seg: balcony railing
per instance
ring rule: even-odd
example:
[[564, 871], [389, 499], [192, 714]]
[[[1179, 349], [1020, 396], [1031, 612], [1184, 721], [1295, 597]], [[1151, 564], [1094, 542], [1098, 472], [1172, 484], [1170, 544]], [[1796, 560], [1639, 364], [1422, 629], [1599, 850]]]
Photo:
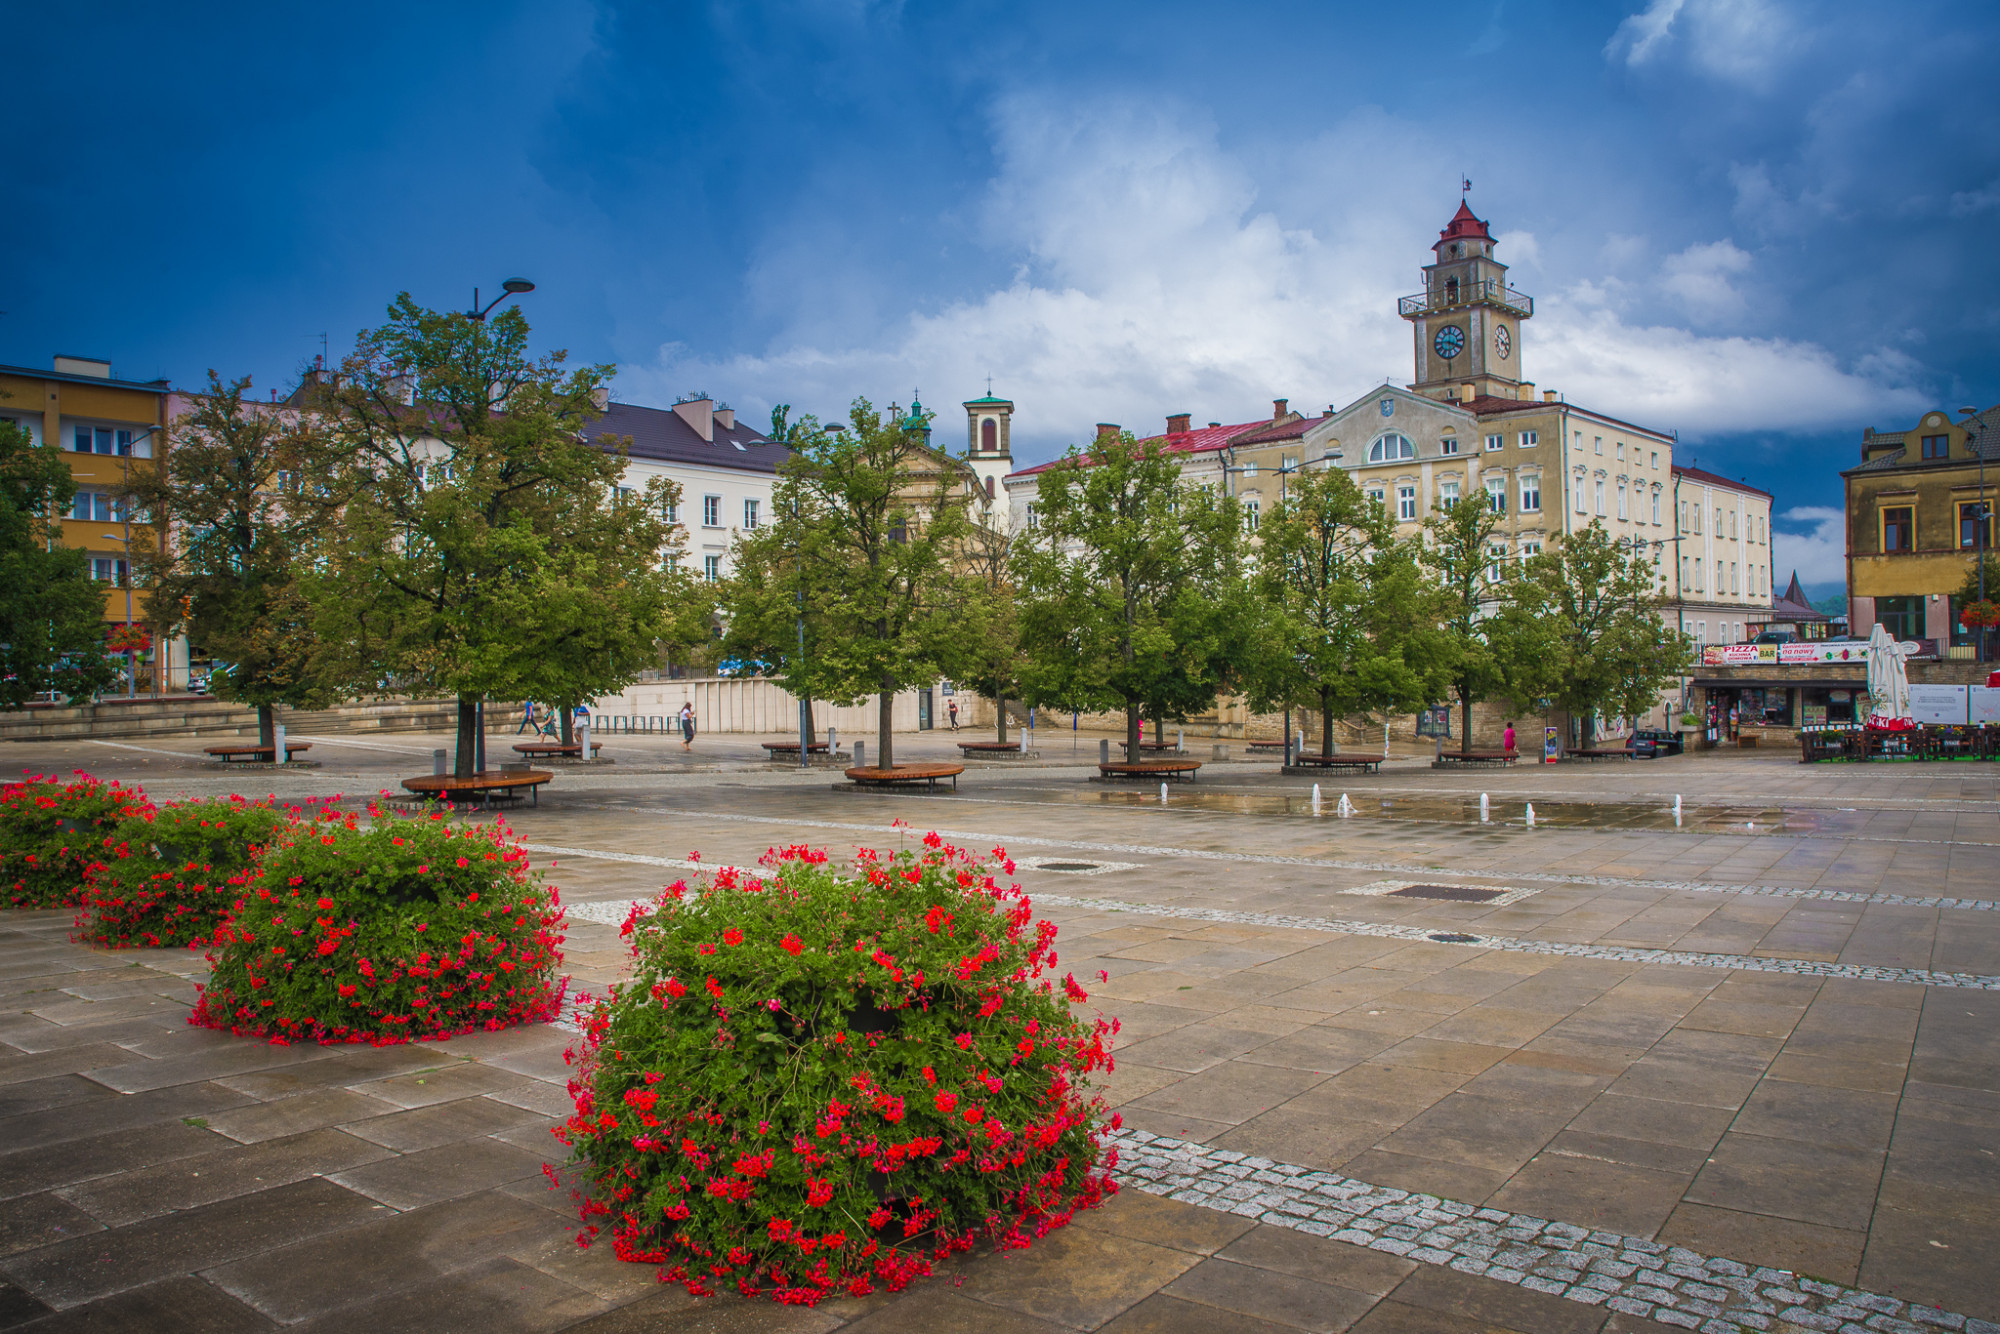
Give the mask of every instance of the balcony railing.
[[1533, 301], [1531, 297], [1496, 280], [1468, 282], [1454, 287], [1441, 285], [1435, 290], [1400, 298], [1398, 303], [1399, 315], [1408, 318], [1432, 314], [1476, 304], [1494, 305], [1523, 319], [1533, 315]]

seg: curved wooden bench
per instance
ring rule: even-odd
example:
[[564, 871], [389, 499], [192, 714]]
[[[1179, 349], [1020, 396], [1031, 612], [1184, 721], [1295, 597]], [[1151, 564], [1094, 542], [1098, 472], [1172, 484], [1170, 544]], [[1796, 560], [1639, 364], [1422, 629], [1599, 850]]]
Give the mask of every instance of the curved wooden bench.
[[1314, 767], [1332, 769], [1362, 769], [1370, 773], [1377, 772], [1382, 761], [1381, 756], [1330, 754], [1302, 752], [1293, 755], [1293, 766], [1298, 767]]
[[[760, 743], [762, 748], [766, 750], [769, 757], [774, 759], [781, 755], [794, 756], [799, 753], [799, 743], [798, 742]], [[825, 754], [829, 750], [826, 742], [812, 742], [807, 747], [808, 754]]]
[[483, 806], [493, 793], [500, 793], [515, 799], [523, 788], [530, 793], [533, 804], [538, 807], [538, 788], [556, 776], [552, 772], [527, 769], [516, 770], [482, 771], [463, 778], [452, 775], [427, 775], [402, 780], [402, 788], [425, 796], [449, 798], [461, 794], [479, 797]]
[[1100, 777], [1105, 780], [1162, 778], [1171, 781], [1192, 781], [1201, 764], [1199, 760], [1144, 760], [1133, 762], [1116, 762], [1099, 764]]
[[[511, 748], [517, 753], [531, 757], [547, 757], [582, 758], [581, 743], [563, 744], [559, 742], [534, 742], [516, 744]], [[601, 749], [602, 742], [592, 741], [590, 748], [593, 759]]]
[[[272, 762], [275, 747], [252, 744], [246, 745], [215, 745], [204, 749], [204, 753], [224, 763], [251, 761]], [[290, 760], [294, 754], [311, 748], [311, 742], [287, 740], [285, 744], [286, 760]]]
[[939, 780], [949, 778], [955, 792], [957, 778], [963, 771], [963, 766], [948, 764], [923, 764], [919, 765], [898, 765], [892, 768], [868, 767], [854, 767], [844, 770], [845, 777], [860, 786], [886, 787], [923, 782], [928, 791], [935, 791]]
[[1464, 763], [1487, 763], [1510, 764], [1518, 760], [1519, 751], [1453, 751], [1445, 750], [1437, 756], [1438, 761]]
[[1260, 751], [1277, 751], [1282, 752], [1286, 747], [1287, 743], [1282, 740], [1276, 741], [1261, 740], [1246, 742], [1247, 749], [1253, 752]]
[[1593, 762], [1599, 759], [1609, 759], [1616, 758], [1631, 759], [1634, 753], [1630, 748], [1622, 747], [1615, 748], [1602, 747], [1598, 748], [1578, 748], [1565, 751], [1563, 757], [1588, 760]]
[[955, 743], [966, 758], [974, 758], [981, 755], [1000, 754], [1018, 754], [1021, 750], [1021, 742], [995, 742], [963, 742]]
[[[1161, 741], [1147, 742], [1141, 741], [1138, 748], [1141, 753], [1178, 753], [1180, 749], [1179, 744]], [[1120, 741], [1115, 744], [1122, 750], [1129, 750], [1127, 743]]]

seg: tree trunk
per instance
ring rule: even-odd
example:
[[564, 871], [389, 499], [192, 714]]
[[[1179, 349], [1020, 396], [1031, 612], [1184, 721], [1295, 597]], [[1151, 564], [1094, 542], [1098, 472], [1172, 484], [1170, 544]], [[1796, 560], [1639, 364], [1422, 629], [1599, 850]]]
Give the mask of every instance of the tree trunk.
[[816, 739], [816, 722], [810, 697], [804, 698], [804, 704], [807, 736], [807, 741], [811, 742]]
[[1582, 748], [1587, 749], [1595, 748], [1595, 716], [1594, 711], [1584, 715], [1581, 719], [1579, 724], [1582, 738]]
[[1334, 736], [1334, 722], [1331, 711], [1331, 691], [1321, 691], [1322, 734], [1322, 754], [1329, 757], [1335, 753]]
[[[261, 704], [257, 706], [259, 740], [258, 745], [268, 748], [275, 746], [275, 707], [269, 704]], [[275, 756], [277, 760], [282, 761], [284, 756]]]
[[456, 698], [456, 744], [453, 773], [458, 777], [470, 777], [476, 770], [477, 722], [477, 696], [461, 694]]
[[1128, 704], [1126, 711], [1126, 761], [1135, 763], [1141, 756], [1140, 746], [1143, 736], [1143, 721], [1139, 707], [1135, 704]]
[[574, 709], [573, 705], [564, 704], [559, 707], [560, 718], [559, 723], [559, 736], [560, 744], [567, 746], [573, 744], [573, 731]]
[[1164, 726], [1163, 719], [1156, 717], [1155, 724], [1155, 744], [1160, 745], [1164, 745]]
[[1461, 753], [1469, 753], [1471, 737], [1470, 712], [1472, 705], [1468, 692], [1459, 692], [1461, 708]]
[[894, 767], [892, 722], [894, 693], [886, 687], [878, 694], [878, 755], [876, 767], [887, 770]]
[[1007, 740], [1007, 732], [1006, 699], [1003, 695], [996, 700], [997, 709], [996, 714], [997, 741], [1004, 745]]

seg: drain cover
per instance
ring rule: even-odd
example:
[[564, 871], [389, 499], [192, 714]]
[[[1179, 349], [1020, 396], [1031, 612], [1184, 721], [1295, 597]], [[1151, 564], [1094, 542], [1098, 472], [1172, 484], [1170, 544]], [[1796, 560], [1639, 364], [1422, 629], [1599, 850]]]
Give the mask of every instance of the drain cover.
[[1393, 891], [1391, 896], [1453, 902], [1488, 902], [1502, 896], [1506, 891], [1466, 886], [1422, 884], [1413, 884], [1404, 888]]
[[1473, 935], [1462, 933], [1431, 933], [1427, 938], [1437, 943], [1475, 943], [1479, 938]]
[[1048, 871], [1063, 872], [1081, 872], [1098, 870], [1098, 864], [1087, 862], [1052, 862], [1039, 862], [1037, 869]]

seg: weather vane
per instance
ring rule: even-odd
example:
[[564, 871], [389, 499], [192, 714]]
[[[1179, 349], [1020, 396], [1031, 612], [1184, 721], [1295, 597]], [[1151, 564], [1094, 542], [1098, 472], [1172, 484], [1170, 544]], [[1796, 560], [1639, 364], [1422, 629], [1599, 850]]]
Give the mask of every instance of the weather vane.
[[1462, 176], [1462, 201], [1469, 192], [1472, 187], [1472, 182], [1466, 177]]

